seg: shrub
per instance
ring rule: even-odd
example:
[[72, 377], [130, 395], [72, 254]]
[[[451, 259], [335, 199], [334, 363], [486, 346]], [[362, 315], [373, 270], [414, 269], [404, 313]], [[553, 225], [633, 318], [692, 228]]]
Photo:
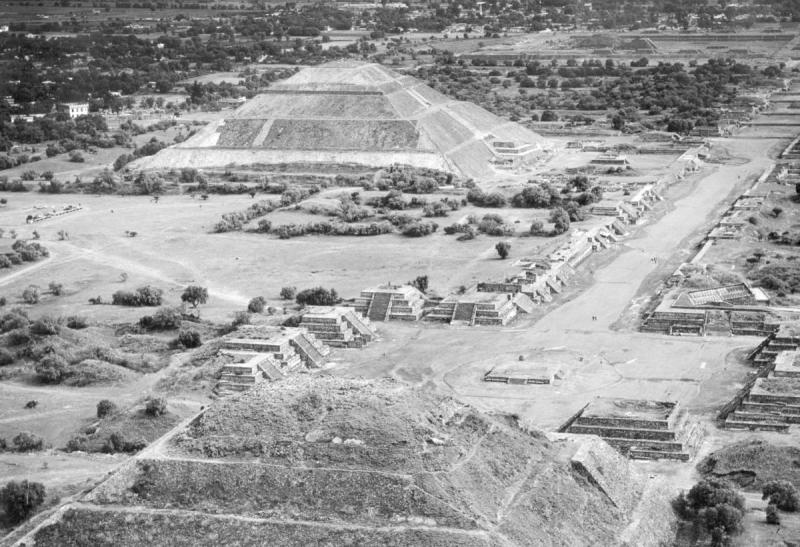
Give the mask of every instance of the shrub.
[[112, 304], [117, 305], [138, 307], [145, 306], [157, 306], [161, 305], [163, 297], [163, 292], [161, 289], [148, 285], [137, 288], [135, 292], [125, 291], [118, 291], [113, 294], [112, 299]]
[[55, 296], [59, 296], [63, 294], [63, 284], [55, 282], [50, 282], [49, 285], [49, 289], [51, 293]]
[[103, 418], [112, 414], [117, 411], [117, 406], [110, 400], [105, 399], [98, 402], [96, 409], [97, 409], [97, 418]]
[[78, 330], [86, 328], [88, 326], [88, 322], [87, 318], [83, 316], [74, 315], [67, 317], [66, 321], [66, 325], [68, 328]]
[[438, 229], [438, 223], [427, 221], [419, 221], [417, 222], [413, 222], [405, 227], [402, 231], [402, 234], [407, 237], [423, 237], [433, 233]]
[[15, 360], [14, 356], [8, 349], [4, 348], [0, 348], [0, 367], [5, 366], [11, 365]]
[[22, 296], [23, 301], [27, 303], [32, 305], [38, 303], [40, 299], [40, 291], [38, 287], [34, 285], [30, 285], [23, 291]]
[[291, 300], [295, 299], [297, 291], [296, 287], [291, 287], [287, 286], [282, 288], [280, 292], [280, 297], [285, 300]]
[[27, 327], [30, 323], [26, 313], [22, 308], [15, 308], [0, 317], [0, 333], [5, 333], [13, 330]]
[[24, 480], [20, 482], [14, 481], [8, 482], [0, 492], [0, 496], [7, 516], [13, 524], [21, 522], [27, 518], [32, 514], [41, 506], [45, 499], [46, 491], [44, 486], [41, 483]]
[[49, 335], [55, 335], [59, 333], [61, 327], [58, 319], [48, 316], [44, 316], [30, 324], [30, 332], [36, 335], [46, 336]]
[[793, 512], [797, 511], [800, 506], [800, 499], [796, 487], [791, 482], [784, 480], [773, 480], [763, 485], [762, 490], [762, 499], [769, 499], [769, 504], [773, 504], [782, 511]]
[[12, 442], [17, 450], [21, 452], [25, 452], [41, 450], [44, 448], [44, 440], [37, 435], [26, 431], [24, 431], [17, 434], [12, 440]]
[[155, 314], [139, 318], [139, 326], [148, 330], [169, 330], [179, 328], [182, 320], [182, 314], [177, 308], [167, 307], [161, 307]]
[[35, 366], [35, 371], [40, 381], [50, 384], [56, 384], [63, 381], [67, 368], [67, 363], [64, 358], [58, 355], [50, 354], [42, 358]]
[[179, 344], [186, 348], [194, 348], [198, 347], [202, 345], [202, 341], [200, 333], [198, 331], [191, 329], [193, 330], [185, 330], [180, 332], [177, 339]]
[[302, 306], [310, 305], [319, 306], [328, 306], [337, 304], [341, 300], [334, 288], [327, 290], [320, 286], [315, 288], [303, 290], [296, 295], [296, 303]]
[[[250, 300], [247, 307], [247, 311], [251, 313], [259, 313], [263, 312], [266, 306], [266, 299], [262, 296], [257, 296]], [[288, 288], [281, 289], [281, 297], [285, 299], [283, 291]]]
[[237, 311], [234, 315], [232, 322], [232, 327], [236, 328], [242, 325], [251, 324], [251, 317], [249, 313], [245, 311]]
[[85, 161], [84, 157], [83, 156], [79, 151], [75, 150], [73, 150], [69, 155], [69, 160], [70, 162], [81, 163]]
[[495, 247], [496, 250], [501, 259], [506, 259], [510, 251], [511, 245], [506, 242], [498, 242]]
[[70, 439], [66, 444], [65, 449], [68, 452], [75, 452], [79, 451], [84, 452], [89, 452], [89, 439], [84, 435], [80, 434]]
[[198, 286], [188, 286], [184, 291], [181, 297], [181, 301], [191, 304], [193, 308], [197, 308], [198, 305], [207, 303], [208, 297], [208, 292], [207, 288]]
[[780, 517], [777, 506], [773, 503], [769, 503], [766, 509], [766, 521], [768, 524], [779, 525], [780, 523]]
[[423, 275], [421, 276], [417, 276], [414, 280], [409, 283], [412, 286], [416, 288], [421, 292], [425, 293], [427, 291], [429, 284], [429, 279], [427, 275]]
[[147, 401], [145, 408], [145, 413], [152, 417], [158, 417], [166, 413], [167, 409], [167, 403], [166, 399], [158, 397], [160, 398], [152, 398]]
[[467, 201], [476, 205], [484, 207], [492, 207], [501, 208], [506, 206], [507, 202], [505, 196], [497, 192], [489, 194], [484, 193], [483, 191], [477, 188], [472, 188], [467, 195]]

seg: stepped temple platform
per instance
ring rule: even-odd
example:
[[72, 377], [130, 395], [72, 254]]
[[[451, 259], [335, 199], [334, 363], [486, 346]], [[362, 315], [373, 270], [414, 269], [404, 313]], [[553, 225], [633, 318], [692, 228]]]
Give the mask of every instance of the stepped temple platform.
[[300, 327], [306, 329], [318, 339], [331, 347], [360, 348], [375, 338], [376, 332], [369, 319], [357, 313], [353, 308], [343, 307], [324, 307], [312, 306], [303, 314]]
[[567, 433], [598, 435], [625, 455], [635, 459], [670, 459], [687, 461], [692, 458], [702, 437], [702, 431], [699, 425], [690, 420], [688, 413], [675, 402], [608, 398], [597, 398], [586, 406], [582, 412], [567, 428]]
[[495, 326], [507, 324], [517, 316], [518, 312], [527, 312], [533, 307], [529, 297], [522, 293], [510, 294], [479, 292], [470, 294], [449, 296], [440, 302], [424, 319], [431, 321], [439, 321], [451, 324]]
[[558, 366], [522, 361], [495, 366], [484, 375], [483, 381], [488, 382], [504, 383], [516, 385], [536, 384], [543, 385], [549, 385], [563, 378], [563, 373]]
[[364, 317], [372, 321], [401, 320], [415, 321], [421, 318], [426, 297], [417, 289], [409, 285], [403, 285], [397, 286], [388, 284], [372, 288], [364, 289], [356, 300], [355, 307], [356, 311]]
[[230, 361], [222, 366], [216, 391], [222, 395], [245, 390], [265, 380], [277, 380], [299, 370], [319, 368], [325, 365], [331, 349], [305, 328], [285, 328], [249, 326], [241, 328], [222, 341], [220, 354], [227, 357]]

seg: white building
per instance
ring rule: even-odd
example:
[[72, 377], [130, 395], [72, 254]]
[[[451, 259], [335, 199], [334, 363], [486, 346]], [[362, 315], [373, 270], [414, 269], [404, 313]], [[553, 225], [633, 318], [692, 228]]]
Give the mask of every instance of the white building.
[[68, 112], [70, 118], [72, 119], [89, 114], [89, 103], [63, 103], [58, 106], [59, 111]]

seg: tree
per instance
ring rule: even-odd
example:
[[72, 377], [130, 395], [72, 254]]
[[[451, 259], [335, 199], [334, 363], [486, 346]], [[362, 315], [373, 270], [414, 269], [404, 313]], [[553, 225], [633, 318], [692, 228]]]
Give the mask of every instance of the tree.
[[800, 508], [800, 498], [794, 484], [786, 480], [772, 480], [763, 485], [762, 490], [762, 499], [768, 499], [770, 504], [774, 504], [779, 509], [783, 511], [794, 512]]
[[167, 407], [167, 401], [163, 398], [158, 397], [156, 398], [152, 398], [147, 401], [145, 408], [145, 413], [152, 417], [158, 417], [166, 413]]
[[24, 480], [20, 482], [14, 481], [8, 482], [0, 492], [0, 499], [2, 501], [6, 514], [14, 524], [21, 522], [27, 518], [41, 506], [45, 499], [46, 491], [44, 486], [41, 483]]
[[772, 212], [775, 218], [779, 217], [782, 214], [783, 210], [781, 207], [777, 206], [772, 209]]
[[198, 286], [188, 286], [184, 291], [181, 297], [181, 301], [190, 303], [193, 308], [197, 308], [199, 304], [205, 304], [208, 299], [208, 292], [207, 288]]
[[531, 225], [528, 232], [532, 235], [539, 235], [543, 233], [544, 226], [542, 221], [538, 220], [534, 220]]
[[547, 122], [558, 121], [559, 119], [558, 115], [554, 112], [550, 110], [547, 110], [543, 111], [540, 118], [542, 122]]
[[[248, 304], [247, 310], [252, 313], [262, 313], [266, 306], [266, 299], [262, 296], [258, 296], [253, 298], [252, 298]], [[283, 289], [280, 294], [283, 296]]]
[[96, 407], [97, 411], [97, 418], [103, 418], [112, 414], [116, 412], [117, 407], [111, 400], [104, 399], [99, 402]]
[[285, 300], [294, 300], [297, 291], [295, 287], [286, 286], [281, 289], [280, 293], [280, 297]]
[[550, 220], [554, 225], [554, 234], [560, 234], [565, 232], [569, 229], [570, 223], [569, 215], [566, 210], [560, 207], [556, 207], [551, 211]]
[[495, 247], [496, 250], [501, 259], [506, 259], [510, 251], [511, 245], [506, 242], [498, 242]]
[[421, 275], [423, 276], [418, 276], [412, 281], [409, 284], [425, 294], [429, 285], [429, 279], [427, 275]]
[[50, 282], [49, 287], [50, 292], [55, 296], [59, 296], [63, 294], [63, 284], [55, 282]]
[[14, 445], [18, 451], [23, 452], [42, 450], [44, 447], [44, 439], [35, 434], [25, 431], [24, 431], [17, 434], [12, 440]]
[[690, 521], [711, 535], [713, 545], [722, 545], [726, 543], [730, 536], [740, 532], [743, 520], [745, 507], [744, 498], [735, 491], [727, 482], [715, 479], [701, 481], [694, 485], [687, 494], [682, 492], [673, 502], [673, 507], [678, 515], [683, 519]]
[[23, 300], [27, 303], [32, 305], [38, 303], [40, 299], [40, 291], [38, 287], [34, 285], [30, 285], [23, 291], [22, 296]]

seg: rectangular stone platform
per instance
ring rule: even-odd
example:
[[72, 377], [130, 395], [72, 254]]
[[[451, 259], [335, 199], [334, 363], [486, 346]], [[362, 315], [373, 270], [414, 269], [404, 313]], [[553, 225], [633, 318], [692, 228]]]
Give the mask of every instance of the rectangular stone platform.
[[680, 408], [676, 402], [626, 399], [598, 398], [588, 404], [567, 429], [569, 433], [597, 435], [628, 457], [638, 459], [669, 459], [688, 461], [693, 456], [702, 437], [702, 429], [699, 424], [689, 419], [688, 413]]

